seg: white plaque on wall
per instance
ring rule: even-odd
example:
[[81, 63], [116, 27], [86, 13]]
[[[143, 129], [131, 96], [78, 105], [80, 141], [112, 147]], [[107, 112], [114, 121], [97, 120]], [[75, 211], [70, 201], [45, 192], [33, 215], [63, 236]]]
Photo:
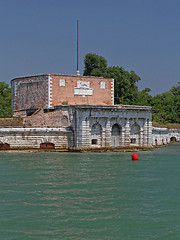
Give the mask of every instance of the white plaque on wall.
[[83, 88], [85, 89], [81, 88], [74, 88], [74, 95], [85, 95], [83, 96], [88, 95], [93, 95], [93, 90], [91, 88], [87, 89]]
[[101, 82], [100, 84], [100, 88], [103, 89], [105, 89], [105, 82]]
[[65, 79], [60, 79], [60, 87], [65, 87]]
[[89, 85], [89, 81], [77, 81], [77, 88], [89, 88], [90, 84]]
[[90, 85], [89, 81], [77, 81], [77, 87], [74, 88], [74, 95], [80, 95], [84, 96], [89, 95], [93, 95], [93, 89], [88, 87], [90, 86]]

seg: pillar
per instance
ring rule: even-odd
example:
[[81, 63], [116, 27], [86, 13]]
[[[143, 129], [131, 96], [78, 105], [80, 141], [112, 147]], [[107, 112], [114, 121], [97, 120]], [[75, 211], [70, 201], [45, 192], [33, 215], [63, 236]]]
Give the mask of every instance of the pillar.
[[110, 119], [107, 119], [105, 130], [105, 146], [107, 147], [111, 146], [111, 132]]
[[142, 143], [144, 142], [143, 139], [143, 128], [141, 126], [140, 131], [140, 140], [139, 145], [141, 146], [145, 145]]
[[152, 121], [148, 119], [147, 123], [148, 125], [148, 130], [147, 128], [148, 136], [147, 145], [150, 146], [152, 146]]
[[130, 126], [129, 119], [126, 120], [125, 131], [125, 142], [124, 140], [125, 146], [131, 145], [130, 144]]
[[148, 146], [148, 126], [147, 119], [145, 119], [145, 121], [143, 129], [143, 144], [144, 146]]
[[125, 131], [125, 127], [122, 127], [121, 140], [121, 146], [125, 146], [125, 135], [126, 135]]
[[81, 141], [81, 146], [84, 147], [89, 147], [90, 145], [90, 139], [91, 141], [90, 136], [89, 121], [90, 120], [85, 119], [87, 120], [83, 120], [82, 122], [81, 129], [81, 133], [80, 132], [79, 136], [81, 135], [82, 143]]

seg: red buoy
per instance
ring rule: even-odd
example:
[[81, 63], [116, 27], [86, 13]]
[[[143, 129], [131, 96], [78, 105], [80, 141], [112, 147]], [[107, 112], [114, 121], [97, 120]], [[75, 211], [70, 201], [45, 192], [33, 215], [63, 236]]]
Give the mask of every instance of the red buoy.
[[138, 160], [138, 155], [136, 154], [132, 154], [132, 160]]

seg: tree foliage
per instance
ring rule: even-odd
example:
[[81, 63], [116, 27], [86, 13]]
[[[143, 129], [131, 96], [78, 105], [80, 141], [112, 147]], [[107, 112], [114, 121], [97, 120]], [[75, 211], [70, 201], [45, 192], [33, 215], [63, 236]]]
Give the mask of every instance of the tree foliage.
[[3, 118], [12, 117], [11, 98], [11, 90], [8, 85], [4, 82], [0, 82], [0, 118]]
[[84, 64], [85, 64], [84, 74], [82, 75], [87, 76], [95, 76], [99, 77], [112, 78], [114, 79], [115, 103], [119, 103], [123, 99], [124, 104], [135, 104], [138, 93], [138, 89], [136, 85], [136, 84], [140, 79], [140, 77], [133, 71], [129, 72], [118, 66], [108, 67], [107, 64], [107, 60], [103, 57], [96, 54], [90, 53], [85, 56]]
[[156, 95], [153, 99], [152, 106], [156, 109], [158, 109], [158, 112], [155, 112], [153, 115], [153, 120], [160, 123], [176, 123], [180, 120], [178, 120], [178, 115], [174, 107], [175, 105], [175, 99], [172, 93], [170, 92], [166, 92], [161, 94]]
[[107, 60], [103, 57], [96, 54], [88, 53], [90, 54], [86, 54], [84, 62], [85, 66], [84, 72], [84, 76], [104, 76], [106, 74], [107, 68]]
[[146, 88], [143, 90], [138, 92], [138, 93], [137, 97], [136, 102], [135, 104], [137, 105], [148, 106], [152, 106], [153, 101], [153, 97], [149, 94], [151, 90], [150, 88]]
[[178, 120], [180, 123], [180, 83], [179, 81], [177, 86], [173, 86], [171, 90], [169, 91], [173, 94], [174, 98], [174, 106], [173, 108], [176, 113], [177, 113]]
[[138, 88], [136, 85], [136, 84], [140, 79], [140, 77], [136, 75], [134, 71], [129, 72], [125, 70], [121, 67], [117, 66], [112, 66], [114, 67], [109, 67], [107, 71], [106, 77], [110, 78], [114, 78], [114, 88], [115, 102], [118, 103], [118, 98], [123, 99], [123, 103], [126, 104], [135, 104], [138, 93]]
[[180, 83], [176, 86], [172, 87], [170, 91], [157, 95], [153, 98], [150, 94], [151, 89], [147, 88], [141, 91], [138, 91], [137, 82], [141, 80], [139, 76], [133, 71], [128, 72], [121, 67], [117, 66], [112, 66], [108, 67], [107, 60], [103, 57], [93, 53], [89, 53], [85, 56], [84, 65], [85, 63], [84, 76], [95, 76], [109, 78], [113, 78], [115, 82], [114, 81], [115, 102], [116, 104], [120, 103], [137, 105], [148, 106], [153, 106], [151, 107], [158, 110], [153, 113], [153, 120], [160, 123], [180, 123]]

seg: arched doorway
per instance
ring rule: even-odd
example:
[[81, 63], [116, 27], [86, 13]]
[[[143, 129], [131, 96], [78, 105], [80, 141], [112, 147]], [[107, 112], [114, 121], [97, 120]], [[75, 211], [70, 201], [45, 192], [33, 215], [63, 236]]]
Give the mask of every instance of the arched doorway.
[[171, 142], [176, 142], [176, 137], [172, 137], [170, 138]]
[[131, 130], [130, 143], [134, 145], [139, 145], [140, 143], [140, 126], [136, 123], [134, 123], [131, 128]]
[[118, 124], [114, 124], [112, 127], [111, 134], [111, 146], [113, 147], [117, 147], [121, 145], [121, 128]]
[[96, 147], [97, 145], [98, 147], [102, 146], [102, 128], [100, 124], [98, 123], [97, 123], [93, 125], [91, 131], [91, 145]]

